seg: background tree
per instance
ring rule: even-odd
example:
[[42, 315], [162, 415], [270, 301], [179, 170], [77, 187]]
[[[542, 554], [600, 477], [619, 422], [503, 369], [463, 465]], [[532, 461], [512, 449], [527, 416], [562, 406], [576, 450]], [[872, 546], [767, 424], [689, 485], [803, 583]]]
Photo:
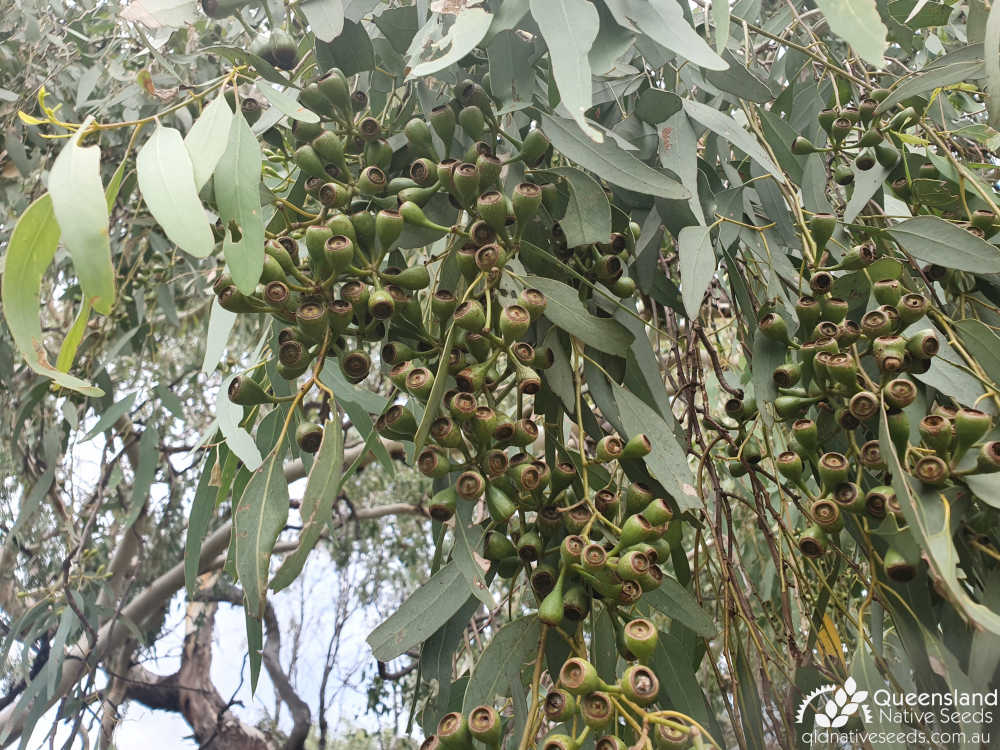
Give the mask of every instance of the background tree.
[[[130, 3], [12, 3], [3, 15], [3, 311], [2, 547], [0, 573], [4, 670], [0, 742], [25, 742], [46, 711], [61, 742], [108, 746], [129, 702], [180, 713], [200, 747], [281, 747], [467, 745], [466, 722], [505, 748], [684, 744], [793, 748], [810, 728], [930, 731], [859, 710], [861, 693], [988, 689], [996, 684], [1000, 622], [995, 600], [998, 340], [996, 122], [1000, 13], [981, 0], [682, 3], [671, 0], [525, 0], [465, 2], [134, 0]], [[220, 607], [245, 607], [249, 682], [265, 674], [274, 692], [268, 719], [256, 722], [212, 681], [213, 633]], [[327, 710], [355, 655], [344, 653], [356, 609], [386, 620], [368, 636], [369, 725], [329, 726]], [[169, 636], [169, 606], [183, 600], [185, 633], [175, 672], [160, 675], [143, 664]], [[990, 723], [968, 718], [941, 744], [978, 746]], [[302, 664], [312, 639], [325, 645], [325, 658]], [[307, 594], [324, 578], [330, 601]]]

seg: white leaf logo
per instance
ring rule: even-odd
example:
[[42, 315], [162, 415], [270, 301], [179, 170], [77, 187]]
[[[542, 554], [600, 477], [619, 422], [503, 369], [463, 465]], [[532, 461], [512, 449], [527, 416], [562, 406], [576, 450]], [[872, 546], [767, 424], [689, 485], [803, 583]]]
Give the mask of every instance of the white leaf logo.
[[817, 713], [815, 717], [815, 725], [822, 728], [830, 728], [831, 724], [829, 719], [821, 713]]
[[848, 717], [844, 715], [840, 715], [831, 722], [831, 728], [838, 728], [843, 726], [848, 722]]
[[[857, 686], [856, 682], [853, 677], [849, 677], [844, 684], [843, 690], [849, 695], [853, 695], [855, 693]], [[862, 695], [863, 700], [864, 695]]]
[[843, 688], [839, 688], [836, 692], [834, 696], [834, 701], [838, 707], [843, 707], [848, 699], [848, 695]]
[[832, 719], [838, 714], [838, 707], [833, 701], [828, 701], [824, 709], [826, 716]]

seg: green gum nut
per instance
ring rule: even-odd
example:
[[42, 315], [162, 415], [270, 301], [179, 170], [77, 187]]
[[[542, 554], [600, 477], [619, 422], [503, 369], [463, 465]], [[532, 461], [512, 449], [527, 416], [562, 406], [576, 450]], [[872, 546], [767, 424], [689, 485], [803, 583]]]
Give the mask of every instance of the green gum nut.
[[837, 224], [837, 219], [835, 215], [827, 213], [817, 213], [812, 216], [809, 223], [810, 233], [818, 249], [821, 251], [825, 248], [827, 243], [832, 236]]
[[524, 161], [527, 166], [534, 166], [540, 161], [550, 146], [550, 141], [540, 129], [532, 129], [526, 136], [522, 144], [522, 148], [517, 157]]
[[523, 182], [516, 186], [513, 193], [512, 201], [514, 214], [519, 226], [521, 228], [534, 218], [537, 213], [542, 201], [542, 188], [532, 182]]
[[487, 362], [484, 362], [468, 367], [462, 370], [455, 376], [456, 384], [461, 391], [469, 393], [479, 393], [483, 388], [491, 363]]
[[274, 281], [284, 281], [286, 278], [286, 273], [279, 262], [268, 254], [266, 254], [263, 263], [259, 282], [265, 284]]
[[643, 458], [651, 452], [652, 446], [650, 439], [644, 433], [639, 433], [630, 438], [625, 445], [620, 458], [629, 459], [636, 459]]
[[855, 157], [854, 163], [859, 171], [867, 171], [873, 168], [877, 162], [874, 152], [871, 148], [866, 148]]
[[383, 279], [387, 282], [407, 290], [416, 291], [427, 288], [430, 282], [429, 271], [421, 262], [416, 265], [400, 270], [395, 273], [389, 273], [389, 268], [382, 275]]
[[624, 626], [624, 638], [626, 647], [639, 661], [644, 663], [653, 657], [658, 641], [658, 630], [652, 622], [642, 617], [631, 621]]
[[495, 190], [490, 190], [480, 195], [476, 200], [476, 210], [479, 214], [495, 232], [500, 233], [505, 230], [507, 215], [507, 201], [503, 194]]
[[351, 238], [345, 235], [332, 235], [324, 242], [324, 256], [326, 264], [337, 276], [346, 272], [355, 259], [355, 246]]
[[325, 183], [328, 177], [322, 162], [312, 146], [306, 144], [297, 148], [294, 154], [294, 160], [299, 167], [305, 174], [323, 179]]
[[372, 291], [368, 297], [367, 306], [368, 312], [375, 320], [384, 321], [390, 319], [396, 311], [396, 303], [389, 289], [381, 288]]
[[276, 403], [276, 398], [266, 393], [260, 385], [250, 377], [244, 376], [236, 376], [230, 383], [226, 392], [231, 402], [238, 405], [247, 406], [269, 403]]
[[434, 375], [427, 367], [414, 367], [406, 376], [405, 386], [406, 390], [420, 402], [425, 402], [429, 395], [432, 389], [434, 381]]
[[531, 318], [529, 313], [526, 309], [519, 305], [514, 304], [503, 308], [501, 312], [499, 324], [503, 340], [508, 343], [518, 340], [524, 337], [531, 325]]
[[318, 88], [343, 115], [350, 115], [352, 111], [351, 99], [349, 86], [346, 78], [340, 69], [333, 68], [321, 77], [317, 83]]
[[647, 706], [657, 700], [660, 688], [659, 681], [655, 674], [649, 667], [640, 664], [628, 667], [622, 675], [619, 684], [625, 697], [631, 701], [641, 706]]
[[342, 177], [347, 177], [347, 167], [344, 157], [345, 146], [342, 137], [331, 131], [325, 131], [312, 140], [312, 148], [323, 163], [331, 163], [342, 171]]
[[495, 562], [512, 557], [516, 557], [516, 549], [513, 544], [504, 532], [495, 529], [488, 532], [484, 539], [483, 554], [486, 559]]
[[826, 133], [830, 134], [833, 123], [839, 116], [839, 111], [836, 109], [825, 109], [820, 112], [817, 117], [817, 120]]
[[311, 83], [303, 87], [299, 95], [299, 102], [308, 109], [319, 115], [330, 116], [334, 114], [334, 107], [331, 101], [325, 96], [317, 83]]
[[426, 446], [417, 457], [417, 468], [423, 475], [433, 478], [445, 478], [450, 472], [451, 468], [451, 464], [446, 455], [438, 446]]
[[431, 126], [438, 135], [445, 146], [446, 152], [453, 140], [456, 127], [456, 117], [454, 111], [450, 105], [445, 104], [434, 107], [431, 111], [429, 120], [430, 119]]
[[588, 728], [599, 731], [604, 731], [615, 719], [615, 709], [608, 694], [601, 691], [596, 691], [582, 697], [580, 704], [580, 713], [584, 723]]
[[309, 142], [314, 138], [320, 135], [323, 131], [321, 123], [308, 123], [296, 120], [293, 124], [292, 129], [295, 140], [297, 145]]
[[360, 245], [360, 249], [364, 251], [369, 251], [373, 249], [376, 237], [375, 217], [372, 213], [366, 210], [361, 210], [353, 212], [349, 215], [349, 219], [354, 229], [356, 244]]
[[307, 228], [305, 235], [305, 243], [310, 259], [310, 266], [314, 275], [324, 279], [329, 276], [331, 269], [327, 262], [325, 248], [327, 241], [333, 236], [333, 232], [329, 227], [320, 225], [312, 225]]
[[556, 495], [571, 484], [577, 476], [576, 465], [566, 461], [558, 461], [551, 469], [551, 481], [553, 494]]
[[[556, 581], [555, 587], [548, 593], [539, 605], [538, 614], [538, 618], [544, 623], [551, 626], [557, 626], [562, 622], [564, 615], [564, 609], [563, 592], [565, 576], [565, 569], [563, 569]], [[567, 686], [567, 690], [572, 693], [575, 692]]]
[[810, 140], [802, 136], [796, 136], [791, 143], [791, 150], [793, 154], [800, 156], [808, 155], [816, 152], [818, 150]]
[[981, 473], [993, 473], [1000, 470], [1000, 441], [989, 441], [982, 446], [977, 457], [977, 471]]
[[819, 302], [814, 297], [807, 295], [802, 295], [796, 302], [795, 309], [800, 331], [807, 331], [812, 330], [821, 318], [822, 312]]
[[840, 509], [842, 514], [848, 512], [856, 514], [864, 512], [865, 508], [865, 497], [858, 485], [852, 482], [844, 482], [835, 486], [831, 494], [832, 500]]
[[437, 166], [437, 171], [438, 181], [441, 186], [451, 194], [454, 190], [454, 173], [456, 168], [460, 163], [457, 159], [449, 158], [441, 161]]
[[846, 457], [842, 454], [835, 452], [828, 452], [820, 456], [817, 467], [823, 485], [828, 491], [837, 485], [848, 480], [850, 469], [850, 465]]
[[[883, 143], [884, 137], [880, 130], [876, 127], [872, 127], [864, 131], [859, 139], [859, 145], [867, 149], [873, 149]], [[877, 160], [877, 155], [873, 154], [875, 157]]]
[[810, 515], [815, 523], [827, 533], [832, 535], [838, 533], [843, 527], [843, 519], [840, 512], [840, 508], [837, 503], [830, 499], [823, 498], [814, 501], [810, 507]]
[[438, 289], [431, 298], [431, 305], [433, 314], [440, 320], [445, 321], [452, 317], [458, 305], [458, 300], [450, 290]]
[[919, 425], [919, 430], [923, 444], [937, 453], [944, 454], [949, 452], [952, 444], [955, 431], [951, 420], [939, 414], [930, 414], [922, 418]]
[[467, 162], [463, 162], [454, 167], [452, 178], [455, 196], [463, 207], [468, 207], [474, 204], [479, 192], [480, 177], [476, 165]]
[[560, 670], [558, 681], [566, 690], [575, 696], [585, 695], [601, 689], [604, 685], [597, 672], [596, 668], [587, 660], [577, 657], [573, 657], [566, 660]]
[[340, 234], [349, 237], [353, 242], [357, 242], [357, 235], [353, 224], [348, 216], [340, 211], [330, 216], [327, 222], [327, 226], [334, 235]]
[[[425, 205], [439, 190], [439, 184], [435, 181], [431, 186], [424, 188], [419, 187], [405, 188], [399, 191], [398, 196], [399, 203], [408, 202], [421, 206]], [[443, 226], [442, 230], [447, 231]]]
[[801, 363], [787, 363], [779, 366], [772, 372], [772, 379], [778, 388], [790, 388], [796, 385], [801, 378], [802, 370]]
[[469, 502], [474, 501], [481, 497], [486, 487], [486, 483], [483, 477], [478, 471], [468, 470], [461, 473], [455, 483], [456, 491], [461, 499]]
[[388, 250], [396, 241], [402, 232], [405, 222], [398, 211], [390, 209], [382, 209], [377, 213], [375, 221], [375, 231], [379, 245], [383, 251]]
[[641, 511], [644, 518], [655, 527], [663, 527], [673, 519], [673, 512], [669, 506], [663, 498], [655, 498]]
[[908, 583], [915, 577], [917, 571], [916, 566], [906, 560], [901, 553], [892, 547], [888, 547], [883, 562], [884, 571], [887, 577], [891, 580], [898, 583]]
[[[450, 486], [436, 493], [431, 499], [428, 509], [430, 516], [441, 523], [448, 520], [456, 513], [458, 496], [454, 488]], [[501, 535], [497, 534], [500, 538], [507, 539]]]
[[406, 223], [425, 228], [447, 232], [449, 228], [436, 224], [428, 219], [421, 208], [417, 203], [410, 201], [404, 201], [399, 207], [399, 212]]
[[897, 306], [903, 295], [903, 289], [902, 285], [898, 279], [882, 279], [875, 282], [872, 286], [872, 292], [877, 302], [881, 305], [886, 305]]
[[517, 504], [501, 489], [492, 483], [487, 487], [486, 498], [486, 505], [492, 519], [497, 523], [502, 524], [507, 522], [513, 516], [517, 509]]
[[547, 736], [541, 746], [542, 750], [578, 750], [580, 745], [573, 737], [559, 733], [555, 733]]
[[454, 316], [454, 322], [458, 327], [471, 332], [478, 332], [482, 330], [486, 324], [486, 320], [485, 311], [482, 305], [478, 300], [470, 299], [462, 303], [455, 309]]
[[684, 750], [692, 746], [693, 734], [691, 727], [686, 727], [658, 724], [654, 732], [653, 743], [657, 750]]
[[472, 747], [472, 739], [468, 723], [464, 715], [458, 712], [452, 712], [445, 715], [440, 721], [435, 731], [442, 748], [449, 750], [465, 750]]
[[868, 267], [877, 260], [877, 253], [874, 244], [870, 243], [866, 243], [852, 247], [844, 256], [839, 265], [842, 270], [856, 271]]
[[798, 545], [800, 552], [808, 558], [815, 559], [821, 557], [827, 552], [828, 540], [826, 532], [817, 524], [812, 524], [800, 533], [798, 540]]
[[926, 314], [930, 307], [930, 301], [921, 294], [913, 293], [904, 294], [896, 306], [900, 317], [901, 326], [908, 326], [920, 319]]
[[329, 208], [341, 208], [347, 205], [351, 196], [350, 190], [342, 185], [334, 182], [327, 182], [320, 186], [316, 193], [318, 200], [325, 206]]
[[362, 382], [368, 375], [371, 369], [371, 360], [367, 353], [359, 351], [345, 352], [338, 358], [341, 372], [350, 383], [355, 384]]
[[459, 124], [467, 136], [474, 141], [479, 140], [483, 134], [486, 126], [485, 117], [482, 110], [478, 106], [472, 105], [461, 108], [458, 117]]
[[566, 588], [563, 598], [564, 619], [571, 622], [578, 622], [584, 619], [590, 613], [592, 596], [581, 583], [576, 583]]
[[[841, 298], [829, 296], [824, 296], [821, 301], [820, 306], [823, 318], [827, 322], [831, 322], [837, 324], [845, 319], [849, 308], [848, 302]], [[833, 336], [836, 336], [836, 329], [833, 330]]]
[[543, 710], [546, 717], [550, 722], [557, 723], [561, 723], [571, 719], [576, 715], [577, 709], [575, 697], [567, 690], [560, 688], [552, 688], [546, 695], [543, 706]]
[[958, 460], [969, 448], [983, 437], [990, 429], [992, 425], [992, 419], [988, 413], [976, 409], [962, 408], [957, 411], [953, 420], [955, 437], [954, 460]]
[[[384, 138], [366, 143], [364, 150], [364, 164], [372, 166], [376, 166], [384, 170], [389, 169], [393, 155], [393, 150], [389, 143]], [[389, 184], [388, 182], [383, 192], [389, 193]]]
[[913, 334], [907, 338], [906, 347], [906, 351], [913, 357], [919, 359], [929, 359], [936, 355], [940, 348], [940, 343], [936, 331], [932, 329], [924, 329]]
[[784, 420], [792, 419], [797, 417], [808, 408], [811, 404], [816, 402], [818, 398], [812, 397], [788, 396], [779, 396], [773, 403], [775, 410], [780, 417]]
[[801, 478], [803, 470], [803, 463], [801, 457], [793, 451], [784, 451], [777, 456], [775, 460], [775, 466], [778, 472], [786, 479], [792, 482], [796, 482]]
[[894, 167], [900, 159], [900, 153], [893, 145], [886, 143], [879, 143], [874, 146], [874, 151], [875, 157], [879, 164], [886, 169], [890, 169]]
[[296, 323], [306, 340], [316, 343], [321, 343], [328, 329], [328, 315], [326, 306], [320, 300], [307, 300], [300, 304], [295, 313]]
[[476, 707], [470, 712], [468, 722], [471, 735], [478, 741], [488, 744], [498, 744], [501, 738], [501, 723], [500, 718], [495, 709], [490, 706], [482, 705]]
[[480, 154], [477, 158], [475, 163], [480, 175], [480, 189], [488, 188], [498, 186], [501, 171], [503, 164], [499, 158], [490, 154]]
[[435, 184], [438, 180], [437, 171], [437, 164], [429, 158], [420, 158], [412, 162], [409, 171], [409, 176], [421, 187], [425, 188]]
[[894, 410], [888, 412], [886, 416], [889, 429], [889, 433], [890, 439], [900, 457], [904, 455], [907, 447], [909, 435], [909, 419], [905, 411], [901, 410]]
[[384, 195], [387, 185], [387, 179], [385, 173], [378, 166], [369, 166], [364, 169], [359, 176], [357, 182], [357, 186], [361, 193], [376, 196]]
[[427, 124], [422, 118], [414, 117], [408, 121], [404, 128], [404, 133], [406, 137], [410, 148], [413, 153], [436, 159], [438, 158], [433, 142], [431, 131]]
[[787, 324], [781, 316], [773, 312], [767, 314], [760, 318], [758, 325], [760, 332], [770, 339], [777, 342], [785, 344], [790, 344], [790, 339]]

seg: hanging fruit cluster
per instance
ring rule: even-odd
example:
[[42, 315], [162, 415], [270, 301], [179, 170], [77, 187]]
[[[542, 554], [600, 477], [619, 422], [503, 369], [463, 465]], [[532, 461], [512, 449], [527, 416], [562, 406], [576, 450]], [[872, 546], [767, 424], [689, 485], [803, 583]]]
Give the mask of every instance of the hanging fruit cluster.
[[[226, 273], [214, 285], [222, 307], [238, 313], [268, 313], [285, 324], [278, 336], [277, 373], [291, 381], [334, 357], [348, 382], [361, 383], [379, 362], [400, 397], [375, 422], [383, 438], [413, 441], [418, 428], [417, 411], [441, 412], [429, 425], [430, 442], [415, 457], [420, 473], [446, 483], [431, 499], [428, 512], [440, 522], [450, 519], [459, 503], [484, 500], [493, 522], [482, 552], [503, 579], [526, 573], [539, 604], [539, 617], [548, 624], [577, 623], [589, 613], [594, 598], [604, 599], [614, 615], [663, 580], [659, 566], [670, 550], [664, 536], [673, 514], [669, 505], [641, 483], [624, 484], [616, 463], [648, 455], [651, 444], [641, 433], [627, 441], [609, 434], [596, 443], [592, 454], [557, 440], [555, 463], [547, 463], [532, 398], [542, 388], [540, 372], [552, 363], [552, 351], [538, 344], [534, 325], [548, 304], [544, 293], [527, 287], [505, 304], [499, 285], [506, 262], [517, 255], [522, 231], [537, 215], [554, 183], [520, 182], [507, 195], [501, 187], [501, 167], [515, 162], [536, 165], [548, 149], [547, 138], [531, 129], [517, 153], [501, 160], [494, 152], [498, 127], [487, 95], [476, 83], [459, 84], [455, 102], [435, 108], [427, 121], [416, 116], [404, 126], [406, 148], [394, 152], [380, 121], [366, 110], [364, 94], [350, 91], [344, 76], [335, 70], [303, 89], [302, 100], [329, 120], [327, 126], [296, 124], [294, 159], [304, 174], [317, 217], [269, 240], [259, 287], [253, 295], [242, 295]], [[607, 243], [567, 249], [553, 221], [549, 251], [574, 263], [581, 277], [613, 284], [624, 295], [635, 287], [622, 272], [635, 237], [616, 233]], [[407, 225], [446, 234], [457, 264], [461, 289], [431, 287], [429, 263], [417, 258], [404, 267], [394, 246]], [[245, 405], [279, 401], [249, 375], [233, 379], [228, 393], [233, 402]], [[467, 217], [466, 222], [445, 227], [430, 220], [421, 207], [440, 192]], [[300, 449], [315, 453], [322, 437], [322, 424], [305, 418], [295, 433]], [[604, 464], [613, 480], [592, 491], [589, 474]], [[445, 155], [462, 150], [463, 161]]]
[[[925, 487], [941, 488], [963, 482], [963, 477], [1000, 470], [1000, 443], [985, 439], [992, 430], [992, 417], [984, 411], [941, 403], [925, 404], [913, 377], [927, 373], [942, 345], [928, 315], [933, 306], [926, 293], [934, 282], [962, 284], [962, 275], [933, 265], [925, 267], [911, 280], [897, 261], [885, 259], [880, 269], [876, 242], [868, 239], [844, 251], [839, 262], [824, 266], [838, 222], [832, 214], [814, 214], [809, 221], [810, 238], [817, 252], [808, 274], [809, 292], [796, 300], [794, 324], [775, 311], [766, 312], [758, 319], [758, 332], [786, 349], [786, 360], [771, 373], [777, 395], [770, 404], [782, 425], [786, 449], [772, 455], [773, 470], [803, 499], [807, 525], [798, 535], [799, 550], [808, 558], [821, 558], [846, 524], [855, 537], [891, 518], [899, 530], [906, 526], [905, 499], [896, 495], [901, 472]], [[726, 414], [740, 424], [739, 437], [728, 453], [730, 472], [737, 477], [758, 466], [765, 457], [753, 433], [759, 412], [755, 398], [731, 398], [725, 405]], [[874, 305], [850, 319], [851, 305], [836, 294], [839, 273], [867, 273]], [[887, 578], [906, 583], [916, 575], [919, 559], [890, 544], [879, 551]], [[830, 137], [835, 151], [847, 135], [840, 131], [857, 121], [851, 118], [836, 118]], [[867, 106], [859, 121], [870, 128], [873, 106]], [[982, 231], [970, 223], [969, 231]]]
[[[645, 619], [635, 619], [617, 629], [624, 658], [631, 663], [613, 685], [601, 679], [595, 666], [583, 657], [571, 657], [562, 664], [553, 686], [544, 697], [541, 708], [545, 718], [554, 728], [538, 746], [543, 750], [576, 750], [590, 737], [594, 737], [596, 750], [624, 750], [628, 745], [619, 737], [626, 722], [656, 747], [671, 750], [703, 746], [701, 729], [687, 717], [674, 711], [656, 709], [660, 688], [659, 680], [648, 664], [657, 645], [658, 631], [653, 623]], [[500, 748], [502, 735], [502, 717], [492, 706], [481, 705], [471, 710], [467, 716], [457, 712], [448, 713], [438, 723], [436, 733], [427, 738], [420, 750], [471, 750], [475, 739], [491, 748]]]

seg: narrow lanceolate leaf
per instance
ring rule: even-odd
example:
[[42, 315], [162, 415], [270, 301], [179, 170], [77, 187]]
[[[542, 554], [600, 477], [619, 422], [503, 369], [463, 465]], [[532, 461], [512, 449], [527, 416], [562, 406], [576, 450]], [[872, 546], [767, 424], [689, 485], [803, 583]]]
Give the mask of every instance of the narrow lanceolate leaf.
[[200, 190], [211, 177], [219, 161], [225, 152], [229, 141], [230, 130], [234, 114], [222, 94], [206, 106], [184, 139], [193, 167], [196, 188]]
[[543, 292], [548, 300], [544, 314], [552, 323], [591, 347], [607, 353], [624, 357], [627, 353], [634, 337], [620, 322], [610, 318], [600, 318], [591, 314], [580, 300], [576, 290], [556, 280], [538, 276], [525, 277], [526, 284]]
[[132, 393], [109, 407], [102, 413], [97, 422], [81, 439], [80, 443], [89, 441], [99, 434], [108, 430], [114, 425], [117, 420], [129, 412], [133, 405], [138, 393]]
[[591, 70], [588, 55], [600, 27], [600, 20], [595, 6], [588, 0], [530, 0], [531, 12], [548, 47], [554, 79], [564, 106], [583, 131], [594, 141], [603, 141], [603, 134], [587, 122], [584, 112], [592, 106], [592, 91]]
[[309, 474], [300, 509], [302, 525], [297, 547], [285, 557], [269, 584], [273, 590], [277, 591], [291, 584], [300, 573], [310, 553], [330, 519], [341, 486], [344, 457], [341, 421], [336, 419], [328, 422], [324, 429], [322, 440]]
[[565, 214], [559, 221], [569, 247], [609, 241], [612, 228], [611, 209], [606, 193], [594, 179], [579, 169], [568, 167], [556, 167], [544, 172], [566, 179], [569, 195]]
[[214, 173], [215, 194], [220, 216], [226, 229], [226, 237], [223, 243], [223, 248], [229, 270], [237, 287], [243, 294], [251, 294], [257, 285], [264, 263], [264, 226], [259, 189], [262, 160], [260, 145], [243, 115], [235, 117], [229, 132], [229, 141], [225, 152], [219, 162]]
[[681, 278], [681, 291], [685, 309], [693, 320], [698, 317], [704, 295], [713, 277], [716, 266], [716, 259], [711, 238], [711, 229], [703, 226], [690, 226], [682, 228], [678, 236], [679, 267]]
[[213, 483], [213, 474], [217, 461], [217, 451], [209, 451], [202, 469], [202, 473], [197, 486], [190, 513], [185, 544], [184, 563], [185, 585], [188, 596], [193, 597], [197, 589], [197, 581], [202, 543], [207, 535], [217, 495], [217, 489]]
[[258, 82], [257, 88], [275, 109], [293, 119], [308, 123], [315, 123], [320, 121], [319, 116], [301, 105], [289, 91], [282, 91], [271, 85], [263, 82]]
[[137, 181], [143, 197], [153, 216], [173, 243], [195, 257], [205, 257], [212, 252], [215, 242], [205, 213], [197, 194], [192, 163], [179, 131], [159, 125], [136, 157]]
[[40, 293], [42, 279], [57, 250], [60, 232], [53, 210], [50, 196], [45, 194], [33, 202], [22, 215], [15, 226], [8, 245], [3, 273], [0, 279], [0, 304], [9, 329], [18, 349], [30, 367], [39, 374], [53, 379], [57, 384], [90, 396], [104, 395], [102, 390], [81, 379], [61, 371], [49, 363], [43, 341], [39, 315]]
[[330, 42], [340, 35], [344, 25], [344, 9], [342, 0], [309, 0], [299, 5], [309, 23], [310, 27], [317, 38], [324, 42]]
[[541, 631], [541, 622], [534, 616], [525, 616], [501, 627], [477, 662], [467, 685], [463, 703], [463, 712], [467, 713], [480, 704], [494, 705], [496, 696], [508, 696], [514, 682], [520, 683], [522, 667], [536, 655]]
[[423, 642], [448, 621], [467, 599], [469, 591], [465, 578], [453, 562], [443, 567], [409, 597], [396, 612], [369, 634], [367, 640], [377, 661], [390, 661]]
[[685, 113], [705, 127], [719, 135], [731, 144], [744, 152], [764, 169], [773, 174], [780, 175], [781, 171], [768, 154], [759, 144], [756, 139], [731, 117], [713, 107], [694, 100], [684, 100]]
[[649, 166], [618, 146], [613, 139], [605, 139], [601, 144], [590, 140], [573, 124], [567, 120], [542, 114], [542, 129], [557, 150], [569, 159], [614, 184], [633, 191], [670, 199], [687, 199], [691, 195], [683, 186], [663, 173]]
[[936, 66], [903, 79], [892, 90], [888, 97], [879, 104], [876, 112], [881, 113], [889, 111], [903, 100], [941, 88], [982, 78], [985, 69], [989, 85], [988, 63], [984, 66], [984, 62], [978, 59], [962, 61]]
[[688, 463], [686, 454], [670, 426], [639, 398], [612, 381], [612, 390], [627, 437], [645, 433], [651, 441], [652, 451], [643, 459], [650, 474], [671, 494], [681, 511], [692, 510], [701, 506], [694, 484], [694, 477]]
[[204, 374], [208, 374], [214, 371], [222, 357], [231, 331], [238, 315], [221, 307], [217, 297], [213, 297], [210, 313], [206, 341], [206, 346], [201, 369]]
[[953, 224], [936, 216], [920, 216], [903, 221], [887, 231], [907, 253], [922, 261], [973, 273], [1000, 273], [1000, 251], [997, 247]]
[[[429, 397], [419, 425], [414, 437], [414, 450], [416, 454], [420, 452], [429, 433], [431, 425], [436, 417], [448, 379], [447, 364], [447, 357], [441, 357]], [[456, 334], [455, 326], [451, 324], [442, 347], [442, 351], [451, 351], [453, 341]]]
[[[441, 48], [447, 47], [447, 52], [436, 58], [413, 65], [408, 78], [417, 78], [433, 74], [457, 62], [474, 49], [482, 41], [491, 26], [493, 15], [480, 8], [466, 7], [459, 13], [444, 39], [436, 47]], [[411, 58], [411, 64], [416, 61]]]
[[817, 5], [824, 15], [832, 32], [843, 39], [867, 62], [875, 66], [881, 66], [884, 52], [887, 46], [887, 30], [878, 13], [875, 0], [816, 0]]
[[[115, 276], [112, 264], [108, 226], [109, 212], [100, 175], [100, 150], [98, 146], [79, 146], [79, 133], [67, 141], [52, 166], [48, 185], [53, 207], [66, 248], [70, 254], [84, 295], [98, 312], [105, 315], [110, 314], [115, 294]], [[87, 129], [81, 126], [80, 133]]]
[[987, 105], [989, 116], [989, 124], [995, 128], [1000, 128], [1000, 3], [994, 2], [991, 7], [987, 20], [984, 41], [984, 57], [986, 68], [988, 100]]
[[85, 333], [91, 310], [91, 306], [88, 300], [84, 299], [72, 326], [63, 342], [57, 358], [56, 369], [63, 373], [68, 372], [74, 360], [77, 351]]
[[497, 604], [489, 589], [483, 574], [490, 564], [478, 554], [484, 534], [484, 529], [473, 521], [476, 507], [475, 503], [461, 502], [458, 507], [455, 517], [455, 544], [453, 552], [453, 559], [466, 579], [474, 595], [491, 610], [496, 608]]
[[702, 68], [717, 70], [724, 70], [728, 65], [691, 26], [684, 17], [680, 4], [675, 0], [606, 0], [606, 5], [619, 25], [645, 35], [654, 41]]
[[641, 605], [645, 605], [681, 623], [698, 635], [710, 638], [716, 634], [715, 622], [712, 616], [701, 607], [695, 597], [672, 576], [665, 575], [662, 585], [656, 589], [645, 593]]
[[713, 21], [715, 25], [715, 47], [717, 52], [721, 53], [725, 47], [729, 37], [730, 17], [731, 13], [730, 9], [729, 0], [712, 0], [712, 5]]
[[891, 440], [886, 413], [880, 410], [879, 425], [879, 441], [882, 454], [886, 461], [892, 478], [891, 483], [913, 537], [918, 543], [929, 566], [929, 574], [935, 582], [935, 589], [955, 607], [969, 622], [995, 634], [1000, 634], [1000, 613], [972, 599], [959, 577], [959, 554], [952, 539], [951, 506], [940, 489], [921, 486], [916, 480], [911, 481], [909, 475], [900, 462]]
[[235, 563], [237, 572], [245, 593], [248, 610], [253, 617], [259, 618], [262, 614], [265, 602], [270, 556], [278, 535], [287, 521], [289, 502], [288, 486], [283, 473], [283, 451], [276, 449], [260, 468], [255, 472], [244, 490], [234, 513]]

